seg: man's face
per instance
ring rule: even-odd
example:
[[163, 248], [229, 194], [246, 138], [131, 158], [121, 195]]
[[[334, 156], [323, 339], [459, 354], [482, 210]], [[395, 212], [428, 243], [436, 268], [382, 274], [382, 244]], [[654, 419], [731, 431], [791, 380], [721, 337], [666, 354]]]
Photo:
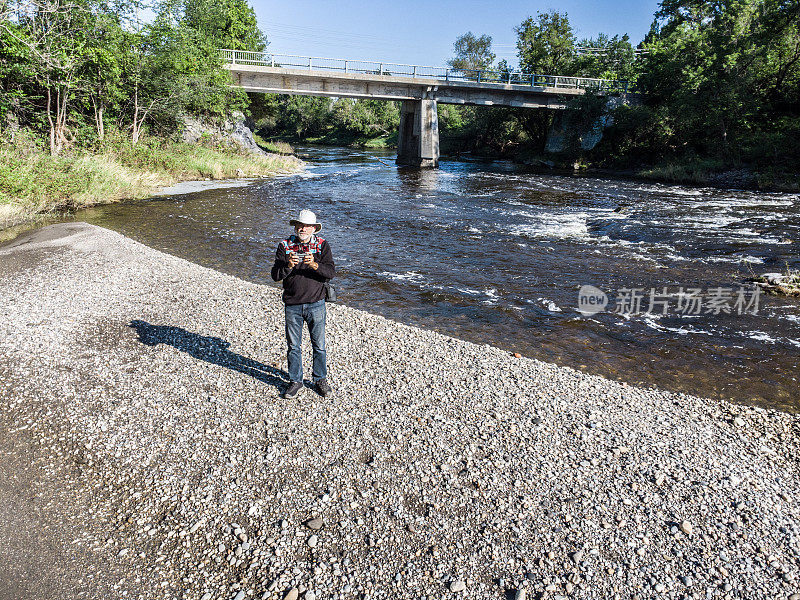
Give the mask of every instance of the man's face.
[[296, 225], [295, 228], [296, 233], [300, 239], [303, 243], [307, 243], [310, 239], [316, 228], [315, 225], [304, 225]]

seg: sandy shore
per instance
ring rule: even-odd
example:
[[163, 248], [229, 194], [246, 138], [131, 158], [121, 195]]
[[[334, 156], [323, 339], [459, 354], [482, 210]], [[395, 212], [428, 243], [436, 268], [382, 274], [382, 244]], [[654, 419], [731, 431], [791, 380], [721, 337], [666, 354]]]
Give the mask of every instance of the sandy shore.
[[291, 402], [279, 397], [286, 378], [282, 307], [277, 287], [248, 283], [159, 252], [110, 231], [80, 223], [47, 226], [0, 247], [0, 535], [0, 598], [155, 598], [197, 600], [364, 598], [799, 598], [800, 417], [627, 385], [406, 326], [340, 305], [329, 305], [329, 360], [334, 396], [324, 401], [310, 389]]

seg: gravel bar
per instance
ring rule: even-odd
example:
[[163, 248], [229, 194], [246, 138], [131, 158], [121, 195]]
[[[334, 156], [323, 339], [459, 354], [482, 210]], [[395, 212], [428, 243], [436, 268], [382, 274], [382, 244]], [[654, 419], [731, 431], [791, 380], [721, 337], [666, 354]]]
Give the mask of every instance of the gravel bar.
[[[798, 528], [798, 416], [628, 385], [401, 324], [342, 305], [328, 305], [328, 356], [334, 395], [323, 400], [308, 385], [296, 400], [280, 398], [286, 375], [282, 304], [277, 286], [253, 284], [151, 249], [119, 234], [83, 222], [46, 226], [0, 247], [0, 536], [0, 598], [316, 599], [699, 598], [800, 599]], [[311, 365], [306, 337], [304, 365]]]

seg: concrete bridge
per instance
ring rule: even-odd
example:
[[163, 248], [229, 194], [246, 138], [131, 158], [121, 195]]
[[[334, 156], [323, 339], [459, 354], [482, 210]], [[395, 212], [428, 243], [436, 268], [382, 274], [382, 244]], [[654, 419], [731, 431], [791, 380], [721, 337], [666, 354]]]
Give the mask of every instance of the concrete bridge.
[[397, 164], [424, 167], [437, 167], [439, 157], [437, 103], [560, 110], [565, 108], [571, 99], [588, 91], [603, 94], [623, 94], [629, 91], [627, 82], [588, 78], [491, 71], [462, 70], [423, 66], [316, 58], [232, 50], [220, 50], [224, 66], [230, 71], [235, 85], [251, 92], [390, 100], [402, 102], [399, 132]]

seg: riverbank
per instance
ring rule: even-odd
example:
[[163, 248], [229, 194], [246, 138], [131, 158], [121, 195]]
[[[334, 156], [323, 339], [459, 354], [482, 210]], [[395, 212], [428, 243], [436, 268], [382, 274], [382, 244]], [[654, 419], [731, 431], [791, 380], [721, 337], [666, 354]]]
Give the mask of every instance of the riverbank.
[[51, 156], [22, 135], [13, 144], [9, 141], [0, 144], [0, 229], [48, 218], [57, 213], [125, 200], [146, 198], [158, 194], [159, 190], [186, 181], [266, 177], [298, 171], [303, 163], [295, 157], [272, 154], [261, 155], [219, 145], [188, 144], [157, 138], [145, 138], [135, 145], [123, 138], [111, 138], [93, 151], [78, 151], [58, 157]]
[[[329, 363], [335, 395], [324, 401], [307, 388], [298, 401], [279, 397], [285, 377], [282, 307], [277, 287], [249, 283], [162, 253], [102, 228], [73, 223], [46, 227], [0, 247], [0, 374], [0, 464], [8, 484], [0, 486], [3, 536], [11, 541], [0, 548], [0, 597], [136, 597], [200, 599], [282, 598], [292, 589], [313, 598], [500, 598], [521, 589], [530, 597], [688, 598], [797, 598], [800, 557], [794, 535], [800, 525], [799, 416], [626, 385], [407, 326], [340, 305], [328, 306]], [[45, 567], [57, 559], [57, 578]]]

